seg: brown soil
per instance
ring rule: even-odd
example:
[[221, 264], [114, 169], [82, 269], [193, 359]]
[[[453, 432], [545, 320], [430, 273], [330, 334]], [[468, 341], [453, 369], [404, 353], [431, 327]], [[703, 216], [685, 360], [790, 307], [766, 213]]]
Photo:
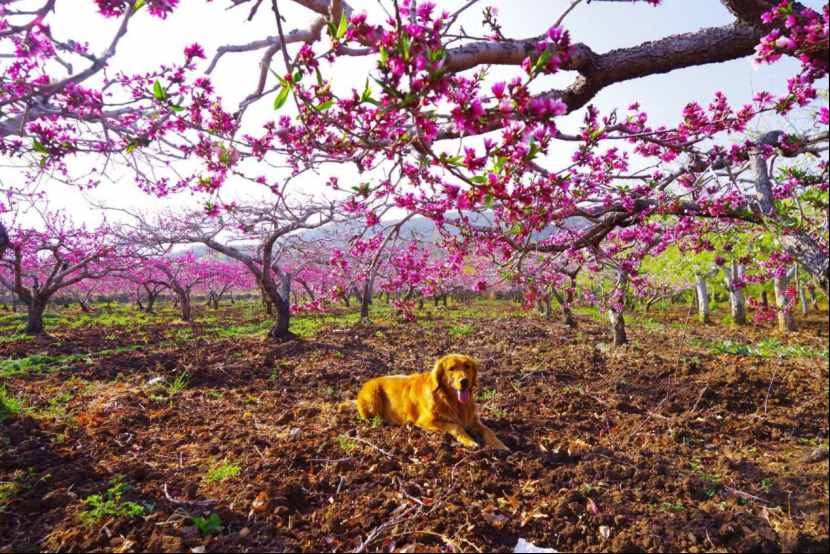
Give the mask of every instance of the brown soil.
[[[195, 324], [192, 339], [177, 344], [165, 338], [165, 326], [147, 324], [139, 329], [85, 328], [48, 339], [2, 344], [0, 356], [17, 358], [34, 353], [75, 354], [146, 343], [145, 348], [80, 359], [53, 373], [34, 372], [5, 379], [5, 385], [30, 408], [28, 413], [0, 425], [0, 483], [13, 483], [14, 493], [0, 498], [0, 552], [35, 550], [86, 551], [181, 551], [204, 545], [207, 551], [399, 551], [511, 551], [519, 538], [562, 551], [828, 551], [828, 461], [815, 449], [828, 446], [828, 370], [826, 358], [715, 354], [705, 341], [731, 339], [753, 344], [772, 335], [785, 344], [828, 349], [828, 314], [814, 314], [795, 335], [781, 336], [766, 328], [687, 325], [687, 313], [661, 314], [647, 327], [630, 322], [631, 345], [609, 349], [605, 325], [584, 316], [577, 331], [524, 313], [507, 304], [482, 318], [328, 328], [310, 339], [271, 345], [256, 337], [216, 338]], [[448, 436], [358, 422], [351, 402], [363, 380], [378, 374], [422, 371], [448, 350], [469, 353], [483, 361], [481, 412], [485, 421], [511, 449], [511, 453], [464, 449]], [[118, 474], [131, 486], [122, 500], [153, 504], [147, 515], [110, 517], [82, 525], [86, 497], [104, 493]], [[168, 400], [149, 380], [157, 375], [169, 380], [184, 370], [190, 375], [186, 388]], [[223, 529], [203, 537], [190, 516], [219, 514]], [[207, 479], [208, 471], [222, 462], [239, 466], [239, 474], [214, 483]], [[231, 324], [242, 316], [226, 308], [220, 314]], [[469, 323], [471, 332], [449, 332], [458, 323]], [[50, 409], [63, 393], [62, 410]]]

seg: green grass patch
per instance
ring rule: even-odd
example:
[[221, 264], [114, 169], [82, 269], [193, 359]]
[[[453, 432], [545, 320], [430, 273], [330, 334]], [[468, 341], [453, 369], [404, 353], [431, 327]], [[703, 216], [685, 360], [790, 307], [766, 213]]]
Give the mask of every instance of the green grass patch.
[[63, 418], [66, 414], [66, 405], [74, 398], [75, 394], [70, 390], [66, 390], [56, 395], [49, 400], [45, 408], [30, 411], [34, 417], [52, 417], [56, 419]]
[[656, 332], [663, 332], [666, 328], [665, 324], [651, 318], [642, 318], [637, 321], [637, 324], [643, 328], [649, 331]]
[[358, 447], [358, 443], [346, 435], [341, 435], [337, 437], [337, 441], [339, 446], [344, 452], [349, 453]]
[[492, 399], [496, 397], [497, 391], [492, 388], [481, 390], [476, 397], [476, 401], [484, 402]]
[[0, 423], [2, 423], [18, 416], [23, 410], [22, 402], [6, 389], [5, 384], [0, 390]]
[[821, 358], [828, 359], [828, 351], [804, 345], [786, 345], [776, 338], [769, 338], [758, 342], [753, 345], [730, 340], [702, 342], [701, 346], [708, 347], [713, 354], [726, 354], [740, 356], [768, 358]]
[[474, 332], [474, 326], [471, 324], [457, 324], [449, 328], [449, 333], [457, 337], [468, 336]]
[[91, 525], [109, 517], [138, 517], [150, 512], [154, 509], [152, 505], [123, 500], [123, 495], [131, 488], [123, 480], [123, 476], [118, 476], [110, 481], [110, 486], [104, 494], [97, 494], [89, 496], [83, 502], [88, 508], [79, 514], [80, 519], [86, 525]]
[[241, 468], [239, 465], [223, 462], [223, 463], [215, 466], [205, 473], [205, 480], [210, 483], [220, 482], [237, 476], [241, 472]]
[[21, 333], [15, 333], [10, 335], [4, 336], [0, 336], [0, 344], [5, 344], [13, 342], [24, 341], [31, 340], [34, 336]]
[[0, 377], [4, 377], [8, 378], [33, 372], [41, 372], [56, 368], [61, 365], [68, 359], [74, 359], [76, 355], [60, 356], [53, 356], [42, 354], [34, 354], [23, 358], [11, 359], [0, 361]]

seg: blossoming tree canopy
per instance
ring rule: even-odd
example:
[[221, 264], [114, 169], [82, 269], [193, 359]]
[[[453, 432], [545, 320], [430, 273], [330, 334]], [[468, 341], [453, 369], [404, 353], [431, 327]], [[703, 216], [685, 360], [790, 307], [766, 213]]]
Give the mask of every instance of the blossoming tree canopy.
[[[633, 229], [617, 239], [642, 241], [659, 254], [659, 243], [701, 230], [699, 219], [711, 219], [732, 225], [779, 226], [781, 247], [826, 283], [827, 245], [821, 201], [795, 226], [780, 211], [781, 202], [815, 196], [810, 190], [821, 190], [827, 162], [823, 159], [790, 185], [774, 191], [769, 176], [771, 155], [817, 156], [827, 138], [826, 109], [819, 111], [815, 127], [796, 136], [776, 130], [752, 140], [746, 137], [750, 124], [766, 112], [787, 113], [816, 98], [815, 82], [827, 75], [827, 8], [821, 14], [794, 2], [724, 2], [737, 19], [727, 27], [699, 31], [597, 55], [588, 45], [572, 43], [567, 30], [555, 24], [545, 35], [514, 41], [500, 35], [491, 11], [484, 20], [495, 30], [492, 37], [453, 47], [460, 35], [452, 33], [453, 16], [428, 3], [403, 2], [387, 20], [371, 24], [365, 15], [351, 13], [345, 3], [307, 3], [330, 22], [329, 41], [304, 45], [286, 63], [295, 71], [279, 79], [275, 108], [294, 96], [299, 114], [295, 121], [283, 116], [277, 137], [261, 136], [256, 148], [290, 155], [297, 168], [312, 166], [322, 160], [357, 161], [363, 172], [398, 162], [391, 174], [356, 189], [365, 198], [391, 194], [396, 205], [445, 222], [449, 211], [471, 232], [469, 236], [507, 254], [529, 251], [557, 253], [597, 247], [621, 226]], [[754, 55], [759, 63], [772, 63], [783, 55], [796, 56], [802, 63], [801, 72], [790, 80], [786, 96], [758, 93], [751, 103], [736, 108], [718, 91], [706, 108], [693, 100], [685, 107], [678, 125], [652, 125], [646, 112], [636, 103], [604, 115], [588, 104], [599, 91], [618, 82], [687, 67]], [[336, 96], [331, 89], [340, 78], [323, 63], [354, 55], [376, 56], [378, 66], [362, 88], [358, 82], [350, 95]], [[568, 87], [538, 93], [532, 88], [543, 76], [570, 70], [580, 74]], [[464, 73], [490, 64], [517, 65], [514, 78], [488, 84], [486, 72]], [[546, 167], [546, 156], [554, 156], [559, 143], [577, 144], [569, 165], [557, 170]], [[559, 128], [557, 117], [586, 107], [582, 126], [570, 132]], [[493, 214], [493, 225], [481, 229], [465, 217], [471, 210]], [[566, 230], [535, 241], [532, 234], [553, 228]], [[728, 147], [720, 142], [733, 135], [743, 136], [743, 142]], [[464, 154], [452, 154], [444, 146], [447, 142]], [[745, 179], [754, 180], [754, 188], [738, 184]], [[279, 38], [269, 44], [283, 48]], [[335, 28], [337, 14], [344, 24]]]
[[105, 226], [93, 229], [75, 225], [63, 215], [46, 211], [40, 228], [14, 227], [9, 232], [11, 236], [5, 257], [0, 262], [0, 284], [17, 296], [28, 309], [27, 333], [36, 334], [44, 332], [43, 315], [47, 305], [54, 295], [85, 280], [99, 279], [115, 270], [128, 259], [124, 247], [114, 242], [110, 229]]

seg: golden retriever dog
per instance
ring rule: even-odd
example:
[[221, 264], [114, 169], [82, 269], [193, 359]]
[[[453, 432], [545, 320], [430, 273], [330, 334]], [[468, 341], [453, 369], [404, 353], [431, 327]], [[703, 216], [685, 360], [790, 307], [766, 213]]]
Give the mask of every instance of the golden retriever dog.
[[477, 386], [479, 363], [469, 356], [458, 354], [449, 354], [438, 359], [431, 371], [412, 375], [393, 375], [374, 378], [363, 385], [356, 399], [357, 408], [361, 417], [367, 420], [377, 417], [395, 425], [414, 424], [426, 430], [449, 433], [466, 447], [478, 447], [481, 440], [488, 446], [504, 450], [508, 449], [489, 428], [482, 424], [476, 412], [473, 394]]

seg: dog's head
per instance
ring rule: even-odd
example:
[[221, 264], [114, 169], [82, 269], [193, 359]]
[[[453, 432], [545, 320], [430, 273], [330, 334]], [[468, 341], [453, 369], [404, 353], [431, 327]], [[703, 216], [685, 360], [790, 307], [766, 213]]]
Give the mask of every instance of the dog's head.
[[458, 354], [448, 354], [437, 360], [430, 375], [430, 379], [434, 390], [443, 387], [447, 393], [456, 398], [460, 404], [465, 404], [471, 401], [473, 391], [477, 386], [477, 380], [479, 364], [476, 360], [469, 356]]

